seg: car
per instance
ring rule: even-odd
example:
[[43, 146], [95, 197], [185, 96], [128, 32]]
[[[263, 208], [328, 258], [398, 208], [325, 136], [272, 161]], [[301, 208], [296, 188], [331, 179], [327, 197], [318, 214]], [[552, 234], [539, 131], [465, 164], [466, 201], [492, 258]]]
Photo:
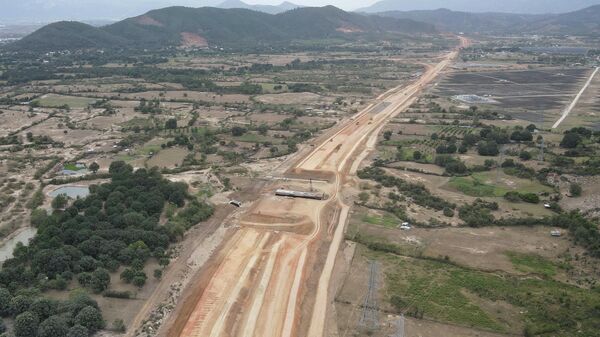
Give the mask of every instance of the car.
[[407, 222], [405, 222], [401, 224], [400, 227], [401, 230], [408, 230], [412, 229], [411, 225]]
[[545, 205], [544, 203], [544, 207], [548, 209], [552, 208], [551, 204], [546, 203]]
[[229, 204], [237, 207], [241, 207], [242, 205], [243, 204], [239, 201], [235, 200], [231, 200], [230, 202], [229, 200]]

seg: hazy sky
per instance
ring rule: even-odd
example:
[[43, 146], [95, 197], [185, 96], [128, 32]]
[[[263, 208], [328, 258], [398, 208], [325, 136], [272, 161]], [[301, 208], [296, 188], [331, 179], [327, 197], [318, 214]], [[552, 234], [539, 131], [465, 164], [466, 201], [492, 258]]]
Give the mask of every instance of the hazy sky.
[[[300, 5], [311, 6], [321, 6], [326, 4], [330, 4], [347, 10], [351, 9], [355, 9], [368, 6], [374, 4], [378, 0], [331, 0], [327, 1], [319, 0], [290, 0], [290, 2], [295, 3]], [[243, 2], [251, 4], [278, 4], [282, 2], [282, 0], [247, 0]]]

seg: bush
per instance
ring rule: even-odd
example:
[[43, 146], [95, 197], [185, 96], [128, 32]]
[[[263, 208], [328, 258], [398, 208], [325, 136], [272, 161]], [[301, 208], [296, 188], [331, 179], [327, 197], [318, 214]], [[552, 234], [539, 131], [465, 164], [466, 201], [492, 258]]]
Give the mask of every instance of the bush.
[[92, 306], [87, 306], [80, 311], [75, 318], [75, 322], [80, 325], [86, 328], [91, 332], [95, 332], [99, 330], [104, 328], [105, 323], [99, 310]]
[[68, 333], [67, 336], [68, 337], [89, 337], [89, 330], [83, 326], [79, 325], [74, 325], [74, 326], [70, 328]]
[[112, 327], [113, 325], [113, 330], [119, 332], [123, 333], [126, 332], [126, 327], [124, 321], [121, 319], [117, 319], [113, 322]]
[[68, 323], [62, 318], [58, 316], [52, 316], [41, 323], [38, 330], [38, 337], [66, 337], [69, 331]]
[[540, 199], [538, 195], [533, 193], [525, 193], [520, 195], [521, 199], [525, 202], [534, 204], [538, 204], [540, 201]]
[[112, 290], [108, 290], [103, 293], [104, 298], [105, 297], [112, 298], [126, 299], [130, 299], [134, 297], [133, 296], [131, 292], [127, 291], [120, 291]]
[[451, 209], [447, 207], [445, 208], [444, 208], [443, 212], [444, 216], [449, 217], [454, 217], [455, 213], [454, 210]]
[[15, 320], [14, 327], [14, 331], [15, 337], [34, 337], [37, 335], [39, 323], [39, 319], [33, 312], [27, 311], [18, 315]]
[[479, 155], [486, 156], [497, 156], [499, 153], [499, 149], [498, 144], [494, 141], [483, 141], [479, 143], [478, 147], [478, 151]]
[[576, 148], [577, 146], [583, 142], [583, 140], [581, 136], [577, 133], [573, 132], [567, 132], [564, 136], [560, 144], [560, 147], [570, 149]]
[[532, 157], [531, 153], [526, 151], [521, 151], [519, 155], [519, 158], [522, 160], [527, 161], [531, 159]]
[[505, 199], [510, 202], [516, 203], [521, 201], [521, 196], [519, 192], [511, 191], [509, 192], [507, 192], [504, 196]]
[[583, 190], [581, 185], [577, 183], [571, 183], [569, 191], [572, 197], [578, 197], [582, 195]]

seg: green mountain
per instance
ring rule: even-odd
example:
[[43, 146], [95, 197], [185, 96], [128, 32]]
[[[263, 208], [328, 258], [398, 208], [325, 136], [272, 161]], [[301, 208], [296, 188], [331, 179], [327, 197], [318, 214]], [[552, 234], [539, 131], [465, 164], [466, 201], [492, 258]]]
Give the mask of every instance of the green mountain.
[[375, 35], [379, 34], [436, 33], [435, 29], [432, 25], [411, 20], [349, 13], [332, 6], [299, 8], [275, 15], [244, 9], [236, 9], [171, 7], [151, 11], [143, 15], [123, 20], [114, 24], [98, 28], [74, 22], [60, 22], [46, 26], [10, 46], [15, 50], [38, 51], [95, 48], [148, 48], [155, 49], [169, 47], [243, 46], [281, 44], [296, 40], [336, 38], [352, 38], [365, 34]]
[[400, 19], [409, 19], [432, 24], [441, 31], [475, 33], [517, 34], [522, 33], [548, 35], [600, 35], [600, 4], [577, 11], [557, 15], [553, 14], [537, 15], [501, 13], [475, 13], [452, 11], [447, 9], [406, 11], [391, 11], [378, 13], [378, 15]]
[[9, 46], [15, 46], [21, 49], [28, 50], [62, 50], [71, 48], [76, 49], [100, 47], [110, 45], [123, 45], [127, 42], [119, 37], [90, 25], [78, 22], [63, 21], [50, 24], [32, 33], [26, 37]]
[[552, 17], [552, 15], [535, 15], [500, 13], [475, 13], [455, 11], [444, 9], [439, 9], [435, 10], [395, 11], [382, 12], [377, 14], [382, 16], [403, 19], [410, 19], [428, 23], [435, 25], [440, 31], [455, 32], [478, 33], [505, 33], [514, 31], [518, 27], [522, 27], [539, 20]]

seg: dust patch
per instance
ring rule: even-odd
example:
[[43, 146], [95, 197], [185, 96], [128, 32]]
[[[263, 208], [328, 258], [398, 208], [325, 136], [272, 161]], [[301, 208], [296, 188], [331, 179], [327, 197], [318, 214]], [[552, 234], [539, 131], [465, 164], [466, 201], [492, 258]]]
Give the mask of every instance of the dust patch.
[[208, 43], [206, 39], [200, 35], [195, 33], [187, 32], [182, 32], [181, 35], [181, 42], [182, 47], [191, 48], [204, 48], [208, 47]]
[[150, 26], [164, 27], [164, 24], [157, 20], [149, 16], [145, 15], [136, 18], [136, 23], [143, 25]]

